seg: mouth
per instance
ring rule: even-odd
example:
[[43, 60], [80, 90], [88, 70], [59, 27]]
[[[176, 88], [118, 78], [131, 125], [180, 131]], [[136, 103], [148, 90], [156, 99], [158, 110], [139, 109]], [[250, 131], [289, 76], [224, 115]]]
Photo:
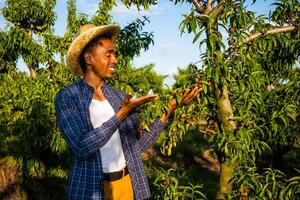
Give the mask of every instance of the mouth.
[[116, 70], [116, 68], [114, 67], [110, 67], [108, 68], [111, 72], [115, 72]]

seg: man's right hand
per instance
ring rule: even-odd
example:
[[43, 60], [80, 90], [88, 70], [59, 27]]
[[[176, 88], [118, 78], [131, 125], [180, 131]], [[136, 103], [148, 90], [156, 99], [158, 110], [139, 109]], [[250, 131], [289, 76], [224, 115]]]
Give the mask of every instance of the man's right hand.
[[157, 97], [158, 96], [154, 94], [140, 97], [138, 98], [132, 99], [132, 95], [130, 94], [128, 94], [125, 99], [124, 99], [121, 107], [117, 113], [117, 117], [122, 121], [124, 120], [131, 111], [137, 108], [141, 105], [148, 102], [155, 100]]

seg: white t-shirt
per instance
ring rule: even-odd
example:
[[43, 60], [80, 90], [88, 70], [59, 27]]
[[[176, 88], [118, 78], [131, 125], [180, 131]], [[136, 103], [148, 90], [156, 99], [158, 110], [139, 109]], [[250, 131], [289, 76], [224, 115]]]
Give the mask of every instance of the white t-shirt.
[[[103, 172], [106, 173], [111, 172], [118, 171], [125, 167], [126, 163], [123, 151], [122, 149], [120, 136], [118, 130], [116, 130], [116, 131], [112, 136], [108, 142], [101, 148], [100, 149], [102, 161]], [[101, 101], [93, 99], [92, 99], [91, 103], [89, 107], [91, 121], [94, 128], [96, 128], [100, 126], [105, 122], [109, 120], [115, 113], [112, 107], [108, 101], [107, 100]]]

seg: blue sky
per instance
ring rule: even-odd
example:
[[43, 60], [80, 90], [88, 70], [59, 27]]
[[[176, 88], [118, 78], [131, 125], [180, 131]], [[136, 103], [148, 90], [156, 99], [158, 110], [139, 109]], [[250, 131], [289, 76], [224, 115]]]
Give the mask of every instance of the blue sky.
[[[170, 75], [165, 81], [166, 85], [173, 83], [172, 76], [176, 72], [178, 67], [185, 68], [188, 64], [200, 61], [200, 52], [197, 44], [192, 44], [193, 34], [184, 34], [180, 37], [179, 26], [183, 18], [182, 14], [189, 12], [192, 5], [186, 3], [174, 5], [173, 3], [167, 0], [158, 0], [158, 4], [151, 7], [149, 11], [138, 11], [135, 7], [127, 8], [121, 3], [118, 1], [117, 6], [113, 8], [111, 13], [115, 21], [122, 27], [126, 26], [129, 22], [138, 17], [147, 16], [150, 18], [150, 24], [145, 25], [145, 31], [154, 32], [154, 44], [147, 52], [143, 52], [141, 56], [134, 59], [133, 63], [135, 67], [140, 67], [150, 63], [155, 63], [155, 69], [159, 74]], [[67, 0], [57, 0], [57, 4], [55, 8], [57, 15], [57, 20], [55, 26], [56, 35], [63, 35], [66, 28], [67, 6]], [[88, 14], [89, 16], [93, 15], [96, 11], [99, 0], [77, 0], [77, 6], [78, 12], [82, 12]], [[248, 8], [255, 11], [259, 14], [268, 14], [269, 10], [275, 7], [269, 6], [276, 0], [256, 0], [258, 2]], [[22, 61], [18, 62], [18, 69], [27, 71], [27, 70]], [[5, 23], [2, 15], [0, 15], [0, 28], [2, 29]], [[0, 0], [0, 9], [5, 5], [4, 0]]]

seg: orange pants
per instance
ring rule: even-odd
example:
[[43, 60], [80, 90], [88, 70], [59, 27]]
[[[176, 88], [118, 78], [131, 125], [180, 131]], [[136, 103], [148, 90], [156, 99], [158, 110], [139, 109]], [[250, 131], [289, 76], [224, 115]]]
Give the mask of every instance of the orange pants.
[[107, 200], [133, 200], [134, 198], [133, 190], [132, 185], [129, 174], [124, 177], [118, 180], [110, 182], [106, 181], [104, 181], [104, 199]]

